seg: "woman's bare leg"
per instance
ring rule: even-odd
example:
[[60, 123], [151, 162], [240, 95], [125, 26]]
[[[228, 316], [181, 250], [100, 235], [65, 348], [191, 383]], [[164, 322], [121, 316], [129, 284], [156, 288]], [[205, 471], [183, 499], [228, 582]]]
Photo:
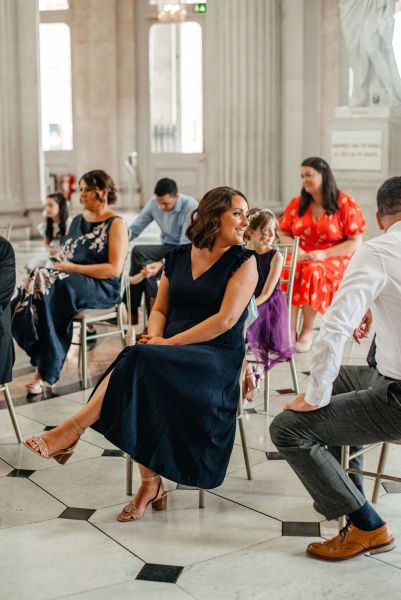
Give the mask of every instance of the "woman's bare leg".
[[[53, 454], [54, 452], [68, 448], [78, 439], [79, 435], [70, 418], [69, 418], [53, 429], [44, 433], [40, 437], [47, 443], [49, 454]], [[106, 389], [112, 372], [105, 377], [96, 390], [89, 402], [72, 416], [79, 426], [84, 429], [88, 427], [98, 420], [100, 415]], [[28, 440], [29, 445], [36, 449], [37, 444], [31, 440]]]
[[294, 335], [294, 339], [296, 338], [297, 330], [298, 318], [299, 306], [291, 305], [291, 331], [292, 331]]
[[303, 320], [302, 329], [298, 338], [298, 342], [305, 343], [311, 341], [313, 334], [313, 326], [315, 318], [317, 313], [312, 307], [308, 305], [303, 305]]

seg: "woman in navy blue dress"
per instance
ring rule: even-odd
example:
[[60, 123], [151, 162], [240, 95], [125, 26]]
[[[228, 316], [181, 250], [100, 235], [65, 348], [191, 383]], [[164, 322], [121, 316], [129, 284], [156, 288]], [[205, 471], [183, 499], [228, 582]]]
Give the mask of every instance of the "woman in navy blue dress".
[[124, 350], [99, 381], [88, 404], [72, 417], [53, 430], [26, 441], [26, 445], [36, 453], [63, 463], [67, 460], [85, 427], [92, 426], [114, 444], [129, 454], [138, 462], [142, 483], [133, 499], [117, 517], [121, 522], [139, 519], [149, 503], [156, 509], [165, 508], [167, 499], [160, 475], [179, 483], [208, 489], [220, 485], [223, 481], [234, 441], [237, 405], [239, 396], [239, 377], [244, 356], [243, 324], [247, 315], [247, 306], [255, 289], [258, 277], [255, 256], [243, 247], [243, 235], [248, 224], [248, 204], [243, 194], [230, 188], [216, 188], [206, 194], [192, 215], [187, 234], [192, 243], [173, 249], [166, 257], [165, 269], [148, 325], [148, 335], [143, 337], [140, 344]]
[[120, 302], [120, 279], [128, 247], [128, 234], [125, 222], [108, 207], [116, 201], [114, 181], [103, 171], [95, 170], [84, 174], [80, 180], [80, 198], [84, 209], [83, 214], [74, 218], [67, 234], [62, 241], [59, 255], [52, 260], [47, 267], [37, 267], [26, 277], [13, 300], [11, 309], [13, 315], [12, 328], [13, 336], [22, 349], [30, 356], [32, 364], [37, 367], [33, 381], [26, 386], [29, 394], [41, 393], [45, 381], [52, 386], [58, 379], [71, 343], [72, 335], [72, 320], [76, 313], [87, 308], [109, 308]]

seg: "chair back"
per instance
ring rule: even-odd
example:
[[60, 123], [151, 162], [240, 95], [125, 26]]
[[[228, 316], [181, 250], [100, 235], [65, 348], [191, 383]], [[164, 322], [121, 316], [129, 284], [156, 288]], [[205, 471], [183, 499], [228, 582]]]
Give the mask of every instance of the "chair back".
[[12, 224], [8, 223], [10, 224], [8, 224], [4, 226], [0, 226], [0, 236], [4, 237], [7, 241], [10, 241], [12, 228]]
[[[278, 244], [274, 246], [277, 250], [279, 250], [283, 257], [284, 263], [280, 280], [281, 285], [287, 301], [288, 309], [291, 306], [296, 268], [299, 244], [299, 237], [294, 237], [294, 244]], [[286, 264], [288, 256], [291, 256], [290, 264]]]
[[[295, 275], [299, 244], [299, 237], [294, 237], [294, 241], [293, 244], [278, 244], [274, 247], [282, 254], [284, 260], [283, 265], [284, 263], [280, 279], [281, 288], [286, 298], [289, 314], [291, 313], [291, 308]], [[289, 317], [288, 322], [290, 337], [291, 340], [291, 320]], [[291, 257], [289, 264], [286, 264], [289, 256]]]

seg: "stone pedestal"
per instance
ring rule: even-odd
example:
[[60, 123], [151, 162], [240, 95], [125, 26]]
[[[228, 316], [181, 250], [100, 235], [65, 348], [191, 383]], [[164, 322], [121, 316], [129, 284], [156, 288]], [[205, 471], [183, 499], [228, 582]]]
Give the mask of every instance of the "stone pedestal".
[[401, 175], [401, 106], [384, 106], [380, 107], [337, 107], [335, 118], [328, 128], [326, 144], [326, 156], [332, 168], [340, 189], [350, 194], [360, 203], [368, 222], [368, 230], [366, 238], [374, 237], [378, 231], [375, 223], [376, 201], [376, 193], [379, 186], [389, 177]]

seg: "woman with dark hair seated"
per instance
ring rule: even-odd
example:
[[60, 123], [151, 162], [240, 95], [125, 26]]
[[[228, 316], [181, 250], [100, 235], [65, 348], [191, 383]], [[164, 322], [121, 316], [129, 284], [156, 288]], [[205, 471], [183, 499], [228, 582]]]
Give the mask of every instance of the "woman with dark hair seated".
[[313, 325], [317, 312], [323, 315], [330, 305], [333, 297], [341, 282], [343, 275], [353, 253], [362, 241], [363, 234], [366, 230], [366, 222], [358, 203], [350, 196], [338, 190], [335, 180], [329, 165], [323, 158], [312, 157], [304, 160], [301, 165], [301, 178], [303, 186], [300, 195], [292, 198], [279, 221], [281, 243], [292, 243], [294, 236], [300, 236], [298, 259], [294, 283], [292, 306], [292, 323], [295, 332], [299, 306], [303, 311], [303, 326], [295, 346], [298, 352], [306, 352], [311, 348]]
[[140, 344], [124, 349], [98, 383], [87, 405], [55, 429], [25, 441], [26, 445], [37, 454], [64, 463], [69, 457], [85, 427], [93, 427], [138, 462], [142, 483], [133, 499], [118, 516], [119, 521], [132, 521], [140, 518], [149, 504], [159, 510], [166, 507], [166, 497], [161, 476], [182, 484], [209, 489], [219, 486], [223, 481], [234, 440], [239, 389], [239, 377], [244, 356], [243, 324], [247, 315], [247, 306], [255, 289], [258, 277], [255, 256], [243, 247], [243, 236], [248, 224], [248, 204], [242, 192], [223, 187], [208, 191], [192, 214], [186, 237], [193, 243], [179, 246], [168, 253], [156, 300], [148, 322], [148, 334], [142, 337]]
[[28, 261], [26, 268], [30, 271], [39, 266], [45, 266], [50, 257], [58, 254], [60, 246], [60, 241], [67, 233], [72, 220], [69, 216], [68, 209], [68, 201], [62, 192], [56, 192], [48, 195], [45, 202], [44, 209], [45, 220], [37, 225], [37, 229], [39, 233], [44, 239], [45, 252]]
[[87, 308], [97, 309], [108, 308], [120, 302], [120, 281], [123, 267], [128, 248], [128, 234], [125, 222], [108, 207], [116, 201], [116, 189], [113, 181], [104, 171], [94, 170], [83, 175], [80, 180], [80, 199], [84, 209], [82, 214], [74, 217], [67, 235], [63, 238], [59, 254], [53, 258], [53, 268], [37, 267], [25, 278], [12, 303], [13, 322], [12, 331], [15, 339], [31, 358], [31, 363], [37, 368], [33, 381], [27, 387], [29, 394], [41, 393], [45, 382], [52, 386], [58, 379], [72, 340], [73, 317], [80, 311]]

